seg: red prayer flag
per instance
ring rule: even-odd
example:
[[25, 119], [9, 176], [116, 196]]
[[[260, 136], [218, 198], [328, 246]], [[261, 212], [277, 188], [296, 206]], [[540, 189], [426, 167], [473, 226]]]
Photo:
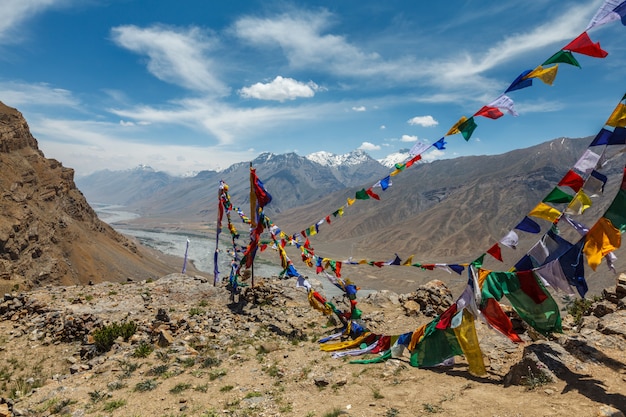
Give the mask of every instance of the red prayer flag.
[[260, 251], [262, 252], [266, 250], [267, 246], [267, 244], [262, 244], [260, 247]]
[[560, 186], [566, 186], [572, 188], [576, 193], [580, 190], [584, 184], [584, 179], [580, 175], [570, 169], [561, 180], [558, 184]]
[[488, 323], [497, 330], [506, 336], [512, 341], [518, 343], [522, 343], [522, 341], [517, 333], [513, 329], [513, 325], [496, 300], [492, 298], [487, 298], [484, 302], [480, 309]]
[[487, 250], [488, 255], [489, 254], [496, 259], [502, 262], [504, 262], [503, 261], [501, 253], [501, 249], [497, 242], [491, 248]]
[[385, 262], [381, 261], [377, 261], [373, 262], [373, 265], [378, 266], [376, 267], [382, 268], [382, 266], [386, 264]]
[[437, 329], [444, 330], [450, 327], [450, 324], [452, 319], [455, 315], [457, 312], [457, 307], [458, 307], [456, 303], [454, 303], [443, 313], [442, 314], [439, 321], [436, 326]]
[[377, 200], [380, 200], [380, 198], [377, 194], [372, 191], [372, 188], [370, 188], [366, 190], [366, 193], [371, 197]]
[[492, 119], [497, 119], [503, 116], [504, 115], [502, 111], [500, 111], [497, 107], [483, 106], [479, 111], [474, 114], [474, 116], [481, 116]]
[[417, 155], [414, 157], [405, 164], [406, 167], [409, 167], [421, 159], [421, 155]]
[[584, 32], [564, 47], [561, 49], [567, 50], [589, 56], [593, 57], [602, 58], [606, 57], [609, 53], [601, 49], [599, 42], [593, 43], [586, 32]]
[[331, 220], [329, 214], [325, 219], [328, 224], [331, 224]]
[[536, 304], [540, 304], [548, 298], [548, 297], [539, 285], [535, 276], [532, 271], [517, 271], [516, 274], [520, 283], [520, 289], [533, 300]]

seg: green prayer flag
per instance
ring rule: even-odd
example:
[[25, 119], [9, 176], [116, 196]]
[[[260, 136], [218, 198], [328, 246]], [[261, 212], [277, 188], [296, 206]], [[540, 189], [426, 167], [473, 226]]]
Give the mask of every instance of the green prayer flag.
[[609, 207], [603, 217], [609, 219], [614, 227], [618, 229], [623, 233], [626, 229], [626, 190], [621, 189], [617, 194]]
[[572, 202], [573, 196], [568, 194], [557, 187], [555, 187], [541, 202], [548, 203], [567, 203]]
[[410, 364], [415, 367], [424, 367], [435, 366], [456, 355], [464, 355], [460, 346], [453, 329], [450, 328], [443, 330], [435, 328], [439, 321], [439, 316], [427, 325], [422, 339], [411, 353]]
[[471, 263], [473, 265], [477, 268], [481, 268], [483, 264], [485, 255], [485, 253], [482, 254], [482, 255]]
[[474, 120], [474, 117], [471, 117], [457, 127], [466, 141], [469, 141], [470, 138], [477, 125]]
[[365, 189], [359, 190], [361, 191], [356, 192], [355, 198], [361, 200], [366, 200], [370, 198]]
[[[533, 280], [522, 285], [517, 273], [511, 272], [490, 272], [486, 278], [481, 289], [481, 294], [483, 299], [492, 298], [499, 301], [505, 295], [511, 304], [511, 305], [522, 319], [543, 335], [548, 335], [554, 332], [562, 332], [561, 319], [558, 306], [540, 281], [533, 274], [527, 277]], [[540, 296], [544, 301], [538, 302], [532, 297], [536, 297]]]
[[551, 57], [546, 60], [542, 65], [543, 66], [550, 64], [559, 63], [563, 63], [575, 66], [582, 68], [578, 62], [573, 55], [571, 51], [560, 50]]

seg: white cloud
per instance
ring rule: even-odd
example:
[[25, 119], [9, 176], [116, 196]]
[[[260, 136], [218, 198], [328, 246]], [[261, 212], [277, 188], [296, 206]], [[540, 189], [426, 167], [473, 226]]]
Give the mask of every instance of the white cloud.
[[58, 88], [54, 88], [45, 83], [31, 84], [16, 82], [8, 82], [6, 83], [0, 83], [0, 96], [5, 104], [11, 107], [40, 105], [47, 106], [60, 106], [75, 107], [80, 104], [78, 99], [72, 96], [71, 92], [67, 90]]
[[128, 121], [120, 120], [120, 122], [119, 122], [121, 126], [125, 126], [127, 127], [131, 126], [135, 126], [135, 123], [131, 121]]
[[417, 116], [412, 118], [407, 121], [408, 124], [413, 125], [417, 125], [425, 127], [431, 127], [436, 126], [438, 125], [438, 121], [434, 119], [431, 115], [428, 115], [424, 116]]
[[380, 150], [381, 148], [381, 146], [377, 145], [371, 143], [366, 141], [367, 142], [363, 142], [357, 149], [367, 151], [371, 151]]
[[198, 91], [217, 96], [227, 96], [231, 91], [219, 78], [216, 74], [216, 63], [207, 56], [207, 52], [215, 47], [216, 41], [208, 37], [201, 29], [194, 27], [184, 29], [171, 27], [157, 26], [142, 28], [132, 25], [114, 27], [111, 31], [112, 38], [116, 44], [131, 51], [148, 57], [147, 68], [154, 76], [163, 81], [175, 84], [194, 91]]
[[416, 136], [403, 134], [400, 140], [402, 142], [413, 142], [417, 141], [418, 137]]
[[273, 100], [282, 102], [286, 100], [293, 100], [297, 98], [309, 98], [314, 96], [316, 91], [321, 89], [315, 82], [302, 83], [291, 78], [284, 78], [278, 75], [274, 80], [268, 83], [258, 83], [254, 84], [249, 87], [244, 87], [238, 92], [242, 97], [249, 98], [254, 98], [264, 100]]
[[31, 125], [32, 132], [38, 138], [40, 148], [48, 158], [53, 158], [62, 162], [64, 166], [74, 168], [78, 176], [87, 175], [98, 170], [108, 169], [113, 170], [124, 170], [142, 163], [151, 166], [156, 170], [164, 171], [176, 175], [181, 175], [190, 171], [198, 171], [226, 167], [234, 163], [249, 159], [255, 155], [249, 151], [234, 150], [233, 147], [209, 146], [187, 146], [172, 144], [147, 143], [127, 135], [129, 130], [116, 123], [109, 123], [75, 120], [47, 119], [35, 120]]
[[37, 14], [53, 7], [68, 4], [67, 0], [3, 0], [1, 6], [2, 17], [0, 20], [0, 44], [5, 43], [15, 43], [15, 36], [19, 37], [22, 35], [18, 29], [20, 25]]
[[356, 106], [352, 107], [352, 110], [356, 112], [365, 112], [367, 110], [366, 107], [361, 105], [362, 106]]
[[426, 152], [422, 154], [422, 159], [426, 162], [431, 162], [438, 159], [442, 159], [445, 155], [445, 153], [443, 150], [433, 149], [432, 151]]
[[381, 125], [380, 128], [381, 130], [385, 130], [386, 128], [386, 126], [385, 125]]

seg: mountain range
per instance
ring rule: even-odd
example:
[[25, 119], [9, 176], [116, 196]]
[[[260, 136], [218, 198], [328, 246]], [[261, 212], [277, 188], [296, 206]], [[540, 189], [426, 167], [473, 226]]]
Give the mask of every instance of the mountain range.
[[[397, 254], [404, 260], [413, 255], [413, 262], [428, 263], [472, 261], [515, 227], [556, 185], [589, 146], [590, 138], [575, 139], [559, 138], [535, 146], [498, 155], [463, 157], [416, 164], [392, 177], [392, 186], [385, 191], [374, 187], [381, 200], [357, 201], [349, 207], [346, 202], [360, 189], [369, 188], [392, 171], [360, 150], [343, 156], [322, 152], [304, 157], [291, 153], [281, 155], [261, 154], [251, 163], [273, 197], [265, 212], [286, 233], [293, 234], [318, 224], [320, 233], [309, 238], [320, 256], [336, 259], [356, 258], [380, 261], [391, 260]], [[89, 201], [122, 204], [139, 213], [141, 227], [157, 227], [174, 219], [181, 223], [210, 225], [214, 225], [217, 207], [217, 185], [221, 178], [228, 183], [233, 204], [248, 214], [250, 162], [235, 164], [222, 172], [204, 171], [191, 178], [176, 178], [144, 168], [123, 172], [100, 172], [76, 181]], [[580, 221], [592, 223], [607, 206], [620, 183], [623, 165], [609, 163], [603, 168], [610, 177], [604, 197], [597, 198], [597, 204], [585, 212]], [[540, 237], [520, 232], [520, 250], [504, 253], [505, 270], [513, 265]], [[401, 273], [406, 283], [423, 282], [433, 277], [432, 272], [406, 267]], [[359, 279], [399, 273], [396, 268], [372, 269], [358, 271]], [[603, 288], [613, 276], [604, 269], [595, 274], [604, 276], [594, 287]], [[486, 267], [503, 268], [503, 264], [488, 257]], [[569, 228], [562, 231], [572, 242], [580, 238]], [[294, 259], [300, 257], [295, 249], [289, 255]], [[342, 207], [344, 216], [333, 216]], [[542, 223], [544, 233], [551, 226]]]

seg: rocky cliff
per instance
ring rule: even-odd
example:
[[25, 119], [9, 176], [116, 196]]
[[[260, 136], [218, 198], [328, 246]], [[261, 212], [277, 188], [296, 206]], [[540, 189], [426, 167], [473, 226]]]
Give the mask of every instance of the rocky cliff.
[[59, 161], [46, 158], [29, 130], [28, 124], [20, 112], [0, 102], [0, 215], [0, 290], [23, 288], [48, 284], [75, 284], [104, 281], [120, 281], [139, 276], [143, 279], [173, 272], [179, 267], [173, 267], [121, 235], [99, 219], [74, 183], [74, 170], [63, 166]]

